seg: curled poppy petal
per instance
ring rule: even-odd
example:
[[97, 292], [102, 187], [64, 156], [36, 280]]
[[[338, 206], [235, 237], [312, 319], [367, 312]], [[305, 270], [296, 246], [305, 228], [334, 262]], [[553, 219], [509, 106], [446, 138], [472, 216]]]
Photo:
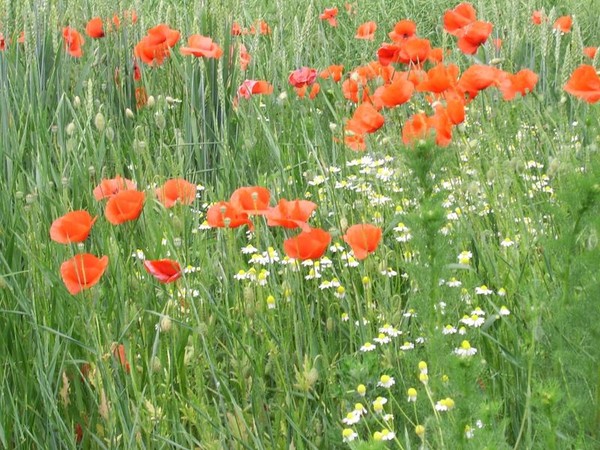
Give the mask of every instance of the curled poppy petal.
[[182, 276], [181, 268], [178, 262], [170, 259], [162, 259], [158, 260], [144, 260], [144, 266], [147, 272], [153, 276], [162, 283], [170, 283], [175, 281]]

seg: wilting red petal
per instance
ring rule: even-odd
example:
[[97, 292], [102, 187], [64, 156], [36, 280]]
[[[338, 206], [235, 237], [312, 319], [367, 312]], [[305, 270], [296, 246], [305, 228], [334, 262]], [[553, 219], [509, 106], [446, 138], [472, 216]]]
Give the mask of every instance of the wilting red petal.
[[170, 259], [162, 259], [158, 260], [144, 260], [144, 266], [147, 272], [163, 283], [170, 283], [175, 281], [182, 276], [181, 268], [178, 262]]

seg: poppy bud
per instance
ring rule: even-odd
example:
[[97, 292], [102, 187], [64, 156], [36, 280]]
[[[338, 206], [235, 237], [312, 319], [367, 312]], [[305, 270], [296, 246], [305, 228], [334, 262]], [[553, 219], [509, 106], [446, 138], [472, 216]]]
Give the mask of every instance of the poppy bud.
[[559, 171], [560, 167], [560, 162], [557, 158], [553, 158], [550, 162], [548, 167], [547, 176], [552, 177]]
[[88, 172], [90, 176], [94, 176], [96, 172], [96, 170], [94, 166], [89, 166], [88, 168]]
[[134, 118], [134, 114], [132, 110], [130, 108], [126, 108], [125, 113], [126, 117], [130, 119], [132, 119]]
[[76, 129], [76, 124], [75, 126], [74, 122], [70, 122], [66, 127], [65, 130], [67, 134], [67, 135], [72, 136], [74, 133]]
[[151, 95], [151, 96], [148, 97], [146, 106], [150, 108], [152, 108], [154, 107], [156, 102], [155, 97]]
[[73, 100], [73, 104], [74, 108], [78, 108], [81, 104], [81, 100], [79, 96], [75, 96]]
[[345, 232], [348, 227], [348, 221], [346, 217], [342, 217], [340, 220], [340, 230], [343, 234]]
[[6, 281], [4, 277], [0, 276], [0, 289], [4, 289], [8, 287], [8, 283]]
[[69, 138], [66, 142], [66, 148], [68, 152], [72, 152], [76, 149], [77, 145], [77, 141], [73, 138]]
[[144, 150], [146, 147], [146, 143], [143, 141], [136, 139], [134, 139], [133, 146], [134, 150], [139, 152], [144, 151]]
[[162, 369], [162, 364], [160, 360], [157, 356], [154, 356], [151, 361], [151, 367], [153, 372], [155, 373], [159, 373]]
[[115, 134], [114, 129], [110, 126], [106, 128], [106, 130], [105, 134], [108, 140], [112, 142], [114, 138]]
[[334, 327], [334, 323], [332, 318], [330, 317], [329, 317], [326, 322], [326, 328], [328, 332], [332, 332]]
[[158, 129], [162, 130], [165, 128], [166, 124], [166, 120], [164, 116], [161, 112], [156, 112], [155, 115], [155, 123]]
[[15, 197], [20, 200], [21, 199], [24, 197], [24, 193], [22, 191], [18, 191], [15, 193]]
[[163, 316], [160, 321], [160, 331], [166, 333], [170, 331], [172, 327], [172, 322], [171, 318], [167, 316]]
[[105, 128], [106, 122], [104, 115], [100, 112], [99, 111], [95, 117], [94, 122], [94, 123], [98, 131], [102, 132]]
[[[184, 227], [183, 228], [183, 223], [181, 223], [181, 219], [179, 217], [175, 216], [173, 216], [173, 222], [172, 220], [173, 230], [176, 232], [182, 232]], [[181, 243], [181, 238], [180, 241]]]

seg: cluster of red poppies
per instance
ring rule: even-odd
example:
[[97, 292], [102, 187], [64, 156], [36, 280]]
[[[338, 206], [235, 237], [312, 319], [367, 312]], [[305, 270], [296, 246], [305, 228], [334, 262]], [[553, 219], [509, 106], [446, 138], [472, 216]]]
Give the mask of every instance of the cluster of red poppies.
[[[105, 208], [105, 217], [111, 224], [116, 225], [135, 220], [139, 217], [142, 212], [146, 196], [144, 192], [137, 190], [136, 182], [118, 176], [113, 179], [105, 179], [94, 189], [93, 194], [96, 200], [101, 201], [108, 198]], [[88, 253], [80, 253], [66, 261], [61, 266], [60, 271], [62, 279], [71, 294], [76, 294], [82, 290], [92, 287], [99, 281], [105, 271], [109, 261], [107, 256], [98, 257]], [[76, 210], [68, 213], [55, 220], [52, 224], [50, 230], [51, 239], [61, 244], [79, 243], [86, 240], [97, 218], [91, 216], [86, 210]], [[172, 208], [176, 203], [191, 204], [196, 196], [196, 186], [188, 181], [179, 178], [169, 180], [162, 186], [155, 190], [156, 198], [167, 208]], [[144, 266], [147, 271], [161, 282], [166, 283], [177, 280], [181, 275], [181, 269], [178, 262], [167, 259], [144, 261]]]
[[[270, 207], [271, 194], [267, 188], [257, 186], [239, 188], [233, 192], [229, 200], [219, 202], [211, 206], [207, 213], [207, 222], [211, 227], [234, 228], [246, 225], [253, 231], [254, 225], [249, 216], [265, 216], [268, 226], [274, 227], [278, 226], [290, 229], [301, 228], [300, 234], [284, 241], [284, 251], [288, 257], [301, 260], [318, 259], [325, 253], [331, 241], [331, 233], [319, 228], [313, 228], [307, 223], [310, 217], [317, 207], [315, 203], [305, 200], [292, 200], [280, 199], [276, 206]], [[383, 232], [379, 227], [369, 224], [358, 224], [349, 227], [343, 237], [345, 242], [352, 248], [355, 258], [361, 260], [378, 247]]]

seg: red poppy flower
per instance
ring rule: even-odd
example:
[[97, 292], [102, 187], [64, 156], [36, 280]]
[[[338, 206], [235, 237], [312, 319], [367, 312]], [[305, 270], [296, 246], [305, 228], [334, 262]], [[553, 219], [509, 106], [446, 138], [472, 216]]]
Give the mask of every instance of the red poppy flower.
[[[320, 91], [320, 87], [319, 83], [314, 83], [311, 87], [310, 91], [309, 92], [309, 99], [313, 99], [317, 96]], [[304, 86], [299, 88], [294, 88], [299, 98], [305, 98], [307, 90], [308, 90], [308, 86]]]
[[369, 224], [357, 224], [348, 228], [343, 238], [346, 243], [350, 245], [354, 253], [355, 258], [359, 260], [365, 259], [369, 253], [372, 253], [378, 247], [382, 234], [382, 228]]
[[289, 77], [288, 80], [291, 85], [297, 88], [300, 88], [314, 83], [316, 79], [317, 75], [317, 70], [312, 68], [306, 67], [302, 67], [292, 72]]
[[137, 65], [137, 61], [134, 60], [133, 63], [133, 75], [134, 81], [138, 81], [141, 80], [142, 76], [141, 74], [141, 70], [138, 64]]
[[376, 29], [377, 31], [377, 25], [374, 21], [370, 21], [364, 23], [358, 27], [355, 37], [356, 39], [367, 40], [374, 40]]
[[64, 215], [53, 222], [50, 229], [50, 235], [51, 239], [59, 243], [66, 244], [74, 242], [82, 242], [86, 240], [97, 217], [92, 218], [92, 217], [86, 210], [77, 210]]
[[318, 228], [314, 228], [309, 231], [304, 231], [295, 237], [284, 240], [284, 250], [287, 256], [295, 259], [306, 260], [310, 259], [312, 260], [319, 259], [326, 251], [331, 240], [331, 235], [324, 230]]
[[239, 87], [237, 92], [239, 97], [242, 97], [246, 99], [250, 99], [252, 95], [265, 94], [265, 95], [272, 94], [273, 90], [273, 86], [269, 82], [262, 80], [245, 80]]
[[591, 59], [594, 59], [597, 53], [599, 47], [585, 47], [583, 50], [584, 55]]
[[337, 27], [337, 20], [336, 18], [338, 13], [338, 9], [339, 8], [336, 7], [332, 8], [325, 8], [324, 12], [318, 17], [322, 20], [327, 20], [329, 24], [333, 27]]
[[395, 42], [402, 42], [406, 40], [415, 36], [417, 27], [414, 21], [404, 19], [396, 23], [392, 32], [388, 33], [388, 36]]
[[459, 69], [457, 65], [451, 64], [447, 66], [443, 64], [439, 64], [431, 68], [427, 73], [427, 78], [421, 82], [416, 86], [416, 90], [422, 92], [429, 92], [437, 94], [440, 94], [448, 90], [456, 87], [458, 79]]
[[60, 271], [62, 279], [68, 291], [73, 295], [77, 294], [82, 290], [90, 288], [98, 283], [108, 264], [108, 257], [104, 255], [101, 259], [91, 254], [85, 253], [76, 255], [72, 258], [64, 262], [61, 266]]
[[271, 29], [269, 25], [263, 20], [259, 20], [258, 23], [259, 34], [263, 35], [267, 35], [271, 34]]
[[241, 26], [237, 22], [233, 22], [231, 30], [231, 35], [233, 36], [237, 36], [241, 35], [243, 31]]
[[4, 36], [1, 32], [0, 35], [0, 51], [4, 51], [6, 48], [6, 44]]
[[140, 215], [143, 209], [145, 198], [144, 192], [133, 190], [127, 190], [118, 193], [110, 198], [106, 204], [105, 213], [106, 218], [111, 224], [116, 225], [137, 219]]
[[117, 194], [122, 191], [127, 190], [135, 190], [137, 186], [135, 182], [131, 180], [121, 177], [118, 175], [113, 179], [103, 179], [101, 182], [93, 191], [94, 198], [99, 201], [105, 198], [109, 198]]
[[182, 204], [188, 205], [193, 203], [196, 197], [196, 185], [185, 180], [179, 178], [169, 180], [161, 187], [155, 190], [158, 200], [167, 208], [171, 208], [178, 202]]
[[533, 12], [531, 17], [532, 23], [536, 25], [540, 25], [545, 19], [544, 15], [543, 15], [542, 11], [537, 10]]
[[281, 199], [277, 206], [270, 208], [265, 215], [268, 226], [279, 226], [287, 228], [295, 228], [300, 227], [304, 231], [309, 231], [310, 229], [307, 223], [312, 213], [318, 207], [315, 203], [305, 200], [297, 200], [289, 201], [285, 199]]
[[444, 29], [451, 34], [457, 36], [460, 30], [476, 20], [476, 12], [473, 6], [469, 3], [461, 3], [453, 9], [445, 12], [443, 19]]
[[269, 210], [270, 195], [270, 191], [266, 188], [258, 186], [251, 186], [249, 187], [242, 187], [235, 190], [230, 197], [230, 204], [235, 208], [247, 214], [263, 215]]
[[562, 16], [556, 19], [554, 23], [553, 28], [563, 33], [569, 33], [571, 30], [572, 24], [573, 22], [572, 17], [567, 15], [568, 16]]
[[539, 76], [529, 69], [524, 69], [515, 74], [506, 73], [502, 76], [499, 77], [499, 88], [503, 95], [504, 100], [513, 100], [518, 92], [523, 96], [528, 92], [531, 92], [537, 83]]
[[458, 89], [467, 94], [468, 94], [470, 99], [474, 99], [480, 91], [497, 84], [502, 71], [495, 67], [475, 64], [471, 66], [463, 72], [457, 85]]
[[208, 209], [206, 217], [209, 225], [214, 228], [236, 228], [243, 225], [248, 225], [251, 230], [253, 229], [253, 225], [246, 213], [238, 209], [228, 202], [221, 201], [213, 205]]
[[352, 118], [347, 121], [346, 129], [356, 134], [362, 135], [366, 133], [372, 133], [374, 132], [383, 126], [385, 119], [376, 109], [371, 103], [362, 103], [356, 110]]
[[397, 73], [392, 83], [381, 86], [377, 88], [373, 95], [374, 106], [392, 108], [400, 105], [409, 101], [414, 91], [414, 86], [407, 78], [405, 74], [401, 73]]
[[364, 135], [360, 135], [351, 133], [352, 134], [347, 134], [344, 138], [344, 144], [354, 151], [366, 151], [366, 144], [364, 139]]
[[246, 71], [249, 64], [251, 60], [251, 56], [248, 52], [245, 46], [245, 45], [240, 43], [238, 47], [239, 60], [240, 68], [242, 71]]
[[179, 31], [170, 29], [168, 25], [161, 24], [149, 30], [147, 36], [143, 37], [134, 49], [135, 56], [139, 58], [145, 63], [149, 65], [161, 65], [170, 54], [170, 50], [178, 41], [180, 37]]
[[427, 117], [425, 113], [417, 113], [410, 117], [405, 123], [402, 130], [402, 140], [405, 145], [408, 145], [412, 143], [417, 140], [423, 139], [427, 139], [429, 130], [429, 127]]
[[86, 34], [91, 38], [97, 39], [105, 36], [102, 19], [99, 17], [95, 17], [88, 22], [86, 26]]
[[590, 65], [582, 65], [575, 69], [568, 82], [564, 85], [564, 90], [569, 93], [589, 103], [597, 103], [600, 99], [600, 78], [596, 72], [596, 69]]
[[182, 55], [192, 55], [198, 57], [214, 58], [218, 59], [222, 56], [223, 50], [215, 43], [214, 43], [210, 37], [206, 37], [199, 34], [194, 34], [188, 38], [188, 46], [179, 48]]
[[431, 45], [429, 39], [411, 38], [413, 39], [406, 40], [400, 47], [398, 54], [398, 61], [405, 64], [423, 64], [427, 59], [431, 49]]
[[319, 75], [319, 77], [323, 79], [327, 79], [331, 77], [333, 81], [338, 82], [341, 80], [343, 73], [344, 66], [342, 65], [330, 65], [329, 67], [322, 71]]
[[145, 260], [143, 264], [147, 272], [153, 276], [162, 283], [170, 283], [175, 281], [182, 276], [181, 268], [178, 262], [170, 259], [162, 259], [158, 260]]
[[65, 48], [70, 55], [77, 58], [82, 56], [82, 48], [81, 48], [85, 41], [81, 35], [78, 31], [71, 27], [63, 27], [63, 36]]
[[478, 51], [479, 46], [486, 42], [493, 29], [493, 25], [489, 22], [475, 21], [457, 32], [457, 36], [459, 37], [458, 46], [461, 51], [466, 54], [474, 54]]

